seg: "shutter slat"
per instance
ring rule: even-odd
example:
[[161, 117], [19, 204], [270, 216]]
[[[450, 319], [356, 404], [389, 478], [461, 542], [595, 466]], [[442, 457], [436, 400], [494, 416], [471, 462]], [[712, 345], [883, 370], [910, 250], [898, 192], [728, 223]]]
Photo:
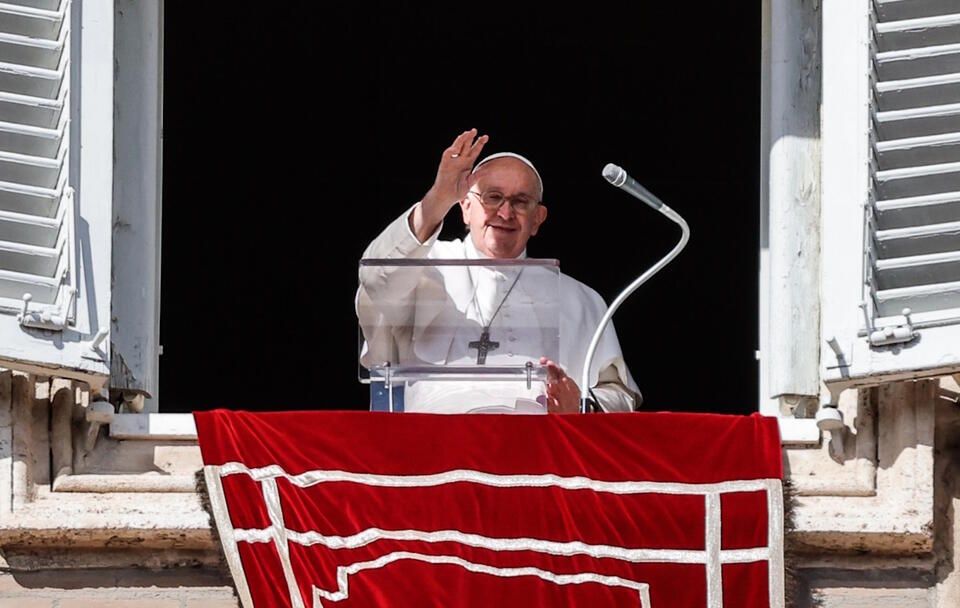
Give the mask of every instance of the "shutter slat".
[[876, 295], [878, 311], [878, 316], [889, 317], [900, 314], [904, 308], [910, 308], [912, 312], [925, 312], [948, 309], [955, 305], [960, 299], [960, 281], [925, 285], [877, 291]]
[[13, 308], [18, 306], [24, 293], [30, 293], [35, 301], [51, 301], [56, 298], [60, 289], [60, 280], [29, 274], [21, 273], [5, 270], [0, 270], [0, 298], [5, 298], [9, 300], [5, 303], [7, 308]]
[[[877, 34], [886, 34], [915, 31], [922, 31], [960, 25], [960, 14], [954, 12], [938, 15], [921, 17], [890, 21], [882, 21], [877, 24], [876, 28]], [[940, 3], [946, 6], [950, 6], [946, 3]]]
[[960, 162], [877, 171], [874, 176], [877, 187], [878, 200], [883, 200], [891, 198], [917, 197], [955, 191], [960, 191]]
[[0, 241], [0, 267], [11, 271], [47, 277], [54, 277], [59, 265], [61, 250], [54, 248], [42, 247], [6, 241]]
[[25, 7], [38, 9], [55, 12], [59, 9], [63, 0], [7, 0], [8, 4], [20, 5]]
[[960, 191], [932, 195], [895, 199], [890, 199], [876, 202], [878, 228], [883, 229], [901, 228], [911, 226], [960, 221]]
[[0, 150], [6, 150], [12, 153], [49, 158], [57, 156], [63, 141], [63, 128], [57, 129], [49, 129], [14, 123], [0, 122]]
[[[56, 45], [51, 49], [25, 44], [11, 36], [6, 36], [0, 32], [0, 55], [9, 63], [17, 65], [25, 65], [36, 68], [57, 69], [61, 56], [61, 48]], [[31, 41], [36, 39], [25, 39]]]
[[879, 111], [897, 110], [955, 103], [960, 97], [960, 73], [945, 74], [912, 78], [877, 83], [877, 103]]
[[950, 163], [960, 161], [960, 132], [951, 132], [878, 142], [876, 146], [879, 167], [882, 169], [900, 168]]
[[878, 261], [876, 266], [877, 286], [880, 290], [908, 287], [916, 285], [929, 285], [947, 282], [960, 281], [960, 252], [953, 251], [949, 252], [912, 256]]
[[57, 309], [64, 303], [67, 290], [75, 286], [70, 270], [75, 245], [73, 233], [73, 199], [69, 187], [69, 123], [68, 119], [70, 47], [69, 29], [70, 0], [27, 0], [18, 2], [0, 2], [0, 310], [19, 310], [24, 293], [31, 293], [32, 305]]
[[[875, 268], [882, 273], [891, 273], [895, 271], [903, 271], [912, 268], [929, 268], [933, 271], [948, 264], [960, 263], [960, 251], [950, 251], [946, 252], [893, 258], [878, 261]], [[944, 282], [944, 279], [924, 281], [924, 283], [933, 283]], [[882, 285], [882, 289], [896, 285]], [[960, 280], [959, 276], [956, 280]]]
[[21, 95], [0, 91], [0, 116], [7, 118], [3, 125], [15, 125], [20, 128], [36, 127], [54, 130], [61, 121], [63, 103], [62, 98], [65, 92], [64, 90], [57, 99], [47, 99], [31, 96]]
[[909, 256], [955, 250], [960, 249], [960, 221], [946, 223], [876, 231], [875, 237], [880, 258]]
[[878, 19], [883, 22], [891, 22], [907, 20], [925, 17], [933, 17], [956, 12], [956, 6], [941, 0], [875, 0]]
[[933, 16], [887, 22], [880, 21], [876, 27], [878, 49], [882, 52], [929, 46], [952, 44], [960, 40], [960, 16], [957, 12], [957, 6], [942, 1], [943, 6], [950, 6], [950, 13]]
[[877, 53], [876, 57], [877, 71], [878, 76], [884, 80], [908, 79], [954, 72], [960, 72], [960, 44], [948, 44]]
[[0, 180], [30, 185], [45, 188], [55, 187], [58, 182], [63, 160], [4, 152], [0, 152]]
[[46, 247], [53, 247], [57, 242], [61, 227], [61, 220], [57, 218], [46, 218], [29, 215], [0, 211], [0, 240], [17, 242]]
[[50, 98], [55, 98], [59, 92], [59, 87], [63, 80], [64, 73], [62, 69], [54, 69], [40, 68], [18, 64], [0, 62], [0, 88], [5, 91], [26, 95]]
[[48, 10], [10, 3], [0, 3], [0, 31], [10, 34], [33, 38], [56, 40], [64, 21], [65, 9], [69, 2], [63, 2], [63, 5], [56, 10]]
[[52, 189], [20, 187], [15, 189], [4, 183], [0, 183], [0, 209], [7, 212], [28, 214], [40, 217], [55, 217], [63, 199], [58, 191]]
[[882, 141], [900, 139], [951, 132], [960, 132], [960, 104], [947, 104], [945, 105], [913, 108], [876, 113], [877, 136]]
[[874, 317], [899, 316], [904, 308], [922, 312], [960, 308], [960, 10], [955, 0], [875, 0], [876, 18], [872, 64], [874, 68], [873, 132], [873, 213], [869, 222], [872, 269], [866, 274], [875, 303]]

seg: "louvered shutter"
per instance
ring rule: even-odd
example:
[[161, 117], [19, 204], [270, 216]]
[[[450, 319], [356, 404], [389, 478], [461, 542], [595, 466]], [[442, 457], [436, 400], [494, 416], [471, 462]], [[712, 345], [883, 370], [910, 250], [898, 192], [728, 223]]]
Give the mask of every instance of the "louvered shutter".
[[112, 224], [114, 89], [114, 2], [105, 0], [0, 0], [0, 367], [12, 367], [81, 378], [95, 386], [106, 379], [110, 366], [110, 331]]
[[874, 205], [868, 220], [873, 237], [868, 243], [871, 264], [869, 276], [875, 325], [892, 325], [905, 307], [913, 310], [915, 323], [946, 317], [960, 318], [960, 4], [955, 0], [898, 0], [877, 3], [874, 51], [875, 86], [874, 119], [875, 138]]
[[47, 328], [70, 324], [75, 318], [74, 302], [77, 274], [75, 259], [75, 208], [70, 176], [70, 3], [65, 0], [26, 0], [15, 4], [0, 4], [0, 310], [22, 311], [25, 293], [30, 295], [29, 313], [22, 323], [29, 324], [32, 318], [45, 319]]
[[[822, 363], [827, 381], [860, 383], [950, 373], [960, 370], [960, 4], [955, 0], [856, 0], [857, 9], [830, 9], [840, 15], [860, 11], [846, 24], [829, 23], [825, 12], [823, 139], [824, 158], [823, 224], [825, 240], [823, 255], [823, 336]], [[855, 62], [834, 56], [842, 51], [859, 55]]]

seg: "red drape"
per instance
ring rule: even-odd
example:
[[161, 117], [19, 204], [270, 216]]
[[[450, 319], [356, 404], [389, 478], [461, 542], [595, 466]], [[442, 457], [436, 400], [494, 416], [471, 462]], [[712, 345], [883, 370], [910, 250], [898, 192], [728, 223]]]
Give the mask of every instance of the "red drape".
[[253, 606], [432, 606], [782, 606], [782, 549], [781, 450], [776, 421], [765, 417], [656, 413], [543, 416], [394, 414], [362, 412], [299, 412], [251, 413], [220, 410], [194, 413], [222, 543], [242, 593]]

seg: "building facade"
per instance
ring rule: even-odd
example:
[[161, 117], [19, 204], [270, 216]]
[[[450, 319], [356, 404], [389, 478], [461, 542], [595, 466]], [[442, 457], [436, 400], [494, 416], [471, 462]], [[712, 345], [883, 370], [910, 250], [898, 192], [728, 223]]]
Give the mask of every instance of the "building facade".
[[[780, 419], [786, 473], [794, 498], [788, 535], [796, 585], [788, 594], [795, 605], [947, 608], [960, 605], [960, 523], [960, 385], [960, 205], [960, 12], [954, 0], [763, 0], [760, 282], [759, 412]], [[71, 606], [237, 606], [237, 601], [196, 482], [201, 463], [191, 417], [158, 412], [160, 182], [162, 150], [162, 3], [130, 0], [9, 0], [0, 14], [0, 606], [59, 608]]]
[[760, 366], [759, 410], [780, 419], [786, 475], [795, 496], [789, 539], [798, 588], [792, 594], [797, 605], [946, 607], [960, 605], [960, 568], [957, 527], [958, 431], [957, 342], [960, 314], [955, 268], [960, 249], [955, 230], [960, 214], [960, 7], [948, 0], [769, 0], [764, 2], [762, 120]]
[[196, 482], [201, 460], [190, 415], [158, 414], [160, 177], [162, 152], [162, 2], [98, 0], [17, 0], [0, 5], [0, 606], [15, 608], [84, 606], [176, 608], [237, 606], [237, 601]]

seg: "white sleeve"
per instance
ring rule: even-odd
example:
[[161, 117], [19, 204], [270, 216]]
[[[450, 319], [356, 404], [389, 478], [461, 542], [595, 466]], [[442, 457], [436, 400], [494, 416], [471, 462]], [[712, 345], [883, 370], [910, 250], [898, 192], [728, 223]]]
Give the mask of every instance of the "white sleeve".
[[618, 369], [613, 365], [609, 365], [600, 370], [597, 385], [592, 388], [592, 392], [597, 400], [600, 407], [604, 412], [631, 412], [638, 408], [642, 401], [642, 397], [639, 391], [633, 391], [623, 384]]
[[410, 225], [410, 219], [415, 209], [420, 203], [418, 202], [393, 221], [370, 243], [364, 252], [362, 258], [386, 258], [390, 259], [403, 258], [421, 258], [426, 257], [435, 242], [442, 228], [442, 222], [428, 239], [422, 243], [415, 236]]
[[[442, 222], [426, 242], [422, 243], [418, 240], [410, 228], [409, 219], [419, 202], [388, 225], [367, 247], [362, 258], [367, 259], [419, 259], [426, 258], [437, 239], [442, 226]], [[375, 302], [381, 298], [403, 298], [415, 288], [419, 277], [419, 272], [397, 272], [397, 267], [374, 266], [368, 267], [361, 266], [359, 273], [360, 286], [356, 297], [357, 313], [361, 313], [359, 303], [362, 297], [366, 296]]]
[[[396, 349], [393, 338], [394, 328], [403, 327], [410, 323], [413, 312], [413, 293], [419, 281], [422, 269], [389, 267], [380, 266], [361, 266], [359, 270], [359, 286], [355, 298], [355, 308], [365, 342], [361, 354], [361, 362], [367, 365], [372, 362], [395, 361]], [[370, 243], [364, 252], [362, 258], [399, 259], [409, 258], [416, 259], [426, 258], [437, 239], [443, 224], [422, 244], [414, 234], [410, 226], [410, 218], [418, 202], [394, 220]]]

